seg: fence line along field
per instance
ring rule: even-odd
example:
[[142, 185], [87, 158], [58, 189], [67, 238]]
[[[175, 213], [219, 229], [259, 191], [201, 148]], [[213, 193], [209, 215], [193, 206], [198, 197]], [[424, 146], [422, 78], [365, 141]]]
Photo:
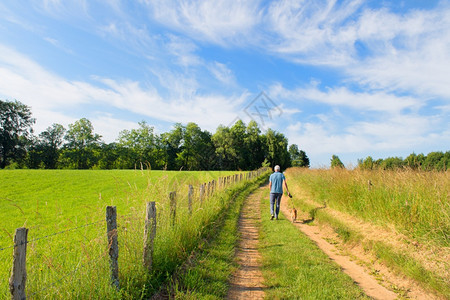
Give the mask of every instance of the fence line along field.
[[[36, 299], [69, 298], [88, 298], [93, 295], [100, 298], [137, 298], [150, 295], [203, 239], [211, 224], [227, 206], [231, 199], [245, 187], [257, 173], [215, 172], [186, 172], [127, 170], [108, 171], [48, 170], [5, 170], [0, 173], [0, 220], [0, 298], [9, 298], [8, 283], [11, 268], [14, 232], [16, 228], [25, 227], [29, 228], [27, 250], [27, 296]], [[106, 234], [105, 206], [116, 206], [119, 245], [120, 291], [110, 285], [108, 250]], [[145, 208], [148, 201], [155, 201], [158, 214], [158, 232], [155, 242], [152, 272], [148, 273], [142, 263]], [[176, 200], [170, 204], [169, 192], [175, 192]], [[176, 214], [172, 211], [175, 204]]]

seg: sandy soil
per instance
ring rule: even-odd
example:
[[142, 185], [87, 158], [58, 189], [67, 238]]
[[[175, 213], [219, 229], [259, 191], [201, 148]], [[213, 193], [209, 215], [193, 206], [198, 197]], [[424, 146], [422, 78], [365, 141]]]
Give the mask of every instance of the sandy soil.
[[240, 241], [236, 253], [236, 257], [240, 268], [233, 275], [227, 299], [264, 299], [264, 279], [261, 270], [261, 256], [258, 251], [258, 224], [261, 220], [260, 211], [260, 200], [259, 193], [255, 192], [247, 198], [242, 210], [239, 222]]

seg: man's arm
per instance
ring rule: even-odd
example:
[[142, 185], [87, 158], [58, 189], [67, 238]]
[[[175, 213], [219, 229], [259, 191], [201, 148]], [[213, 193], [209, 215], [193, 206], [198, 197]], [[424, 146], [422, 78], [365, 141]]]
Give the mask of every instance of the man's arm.
[[288, 195], [290, 195], [290, 194], [287, 183], [286, 179], [284, 179], [283, 182], [286, 189]]
[[271, 190], [272, 183], [273, 182], [269, 181], [269, 190]]

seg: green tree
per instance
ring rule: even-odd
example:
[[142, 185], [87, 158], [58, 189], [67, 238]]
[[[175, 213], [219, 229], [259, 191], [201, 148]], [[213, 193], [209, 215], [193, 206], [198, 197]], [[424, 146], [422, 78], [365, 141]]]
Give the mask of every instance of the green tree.
[[230, 170], [234, 168], [234, 163], [236, 159], [237, 155], [236, 151], [233, 146], [233, 140], [232, 135], [230, 131], [230, 128], [220, 125], [212, 137], [212, 140], [215, 147], [215, 150], [218, 163], [219, 169], [226, 170]]
[[370, 156], [369, 156], [361, 162], [363, 163], [360, 166], [361, 169], [370, 170], [374, 169], [375, 165], [375, 163], [372, 157]]
[[94, 129], [91, 122], [87, 118], [83, 118], [70, 125], [65, 138], [66, 142], [63, 153], [63, 158], [62, 162], [66, 167], [80, 169], [85, 169], [92, 168], [97, 162], [98, 158], [95, 154], [100, 146], [101, 136], [94, 133]]
[[95, 168], [100, 169], [120, 169], [125, 168], [121, 164], [119, 159], [121, 155], [120, 150], [121, 152], [121, 148], [116, 144], [118, 143], [103, 143], [98, 150], [99, 154], [98, 153], [99, 158], [96, 165], [95, 164]]
[[386, 170], [390, 169], [391, 170], [400, 169], [398, 168], [403, 168], [404, 164], [404, 162], [402, 158], [400, 157], [388, 157], [382, 161], [380, 165], [382, 169]]
[[289, 148], [289, 153], [291, 161], [292, 166], [305, 167], [309, 168], [310, 164], [309, 158], [308, 158], [304, 150], [299, 150], [298, 146], [296, 144], [292, 144]]
[[246, 167], [243, 169], [251, 170], [259, 168], [264, 161], [265, 158], [263, 146], [263, 142], [260, 136], [261, 132], [256, 122], [252, 120], [249, 123], [246, 129], [245, 146], [248, 152], [248, 159]]
[[414, 153], [413, 153], [406, 157], [403, 164], [412, 169], [418, 169], [420, 166], [420, 164], [418, 160], [418, 156]]
[[164, 162], [163, 164], [166, 169], [171, 170], [178, 170], [182, 167], [178, 164], [177, 157], [181, 150], [185, 128], [182, 124], [176, 123], [173, 128], [170, 132], [162, 133], [161, 138], [162, 147], [164, 151], [163, 154]]
[[164, 164], [163, 159], [160, 160], [157, 156], [159, 153], [159, 137], [154, 132], [154, 127], [150, 126], [144, 121], [138, 123], [139, 127], [138, 129], [124, 130], [119, 133], [118, 143], [119, 147], [123, 147], [125, 151], [128, 164], [128, 168], [133, 168], [137, 166], [150, 165], [151, 168], [158, 169]]
[[424, 164], [423, 165], [423, 166], [425, 170], [434, 170], [432, 169], [440, 170], [444, 170], [444, 164], [440, 162], [443, 161], [445, 157], [443, 152], [431, 152], [427, 154]]
[[309, 168], [310, 166], [310, 161], [305, 151], [301, 150], [300, 151], [298, 158], [298, 162], [300, 167], [304, 167]]
[[331, 168], [345, 168], [344, 164], [342, 162], [338, 156], [336, 155], [332, 155], [331, 162]]
[[32, 129], [32, 125], [36, 122], [32, 115], [30, 108], [18, 101], [13, 102], [0, 100], [0, 168], [4, 168], [13, 161], [17, 162], [23, 159], [26, 155], [27, 147], [30, 143], [33, 130]]
[[291, 165], [288, 149], [288, 141], [286, 137], [282, 134], [272, 130], [273, 129], [268, 129], [264, 136], [266, 156], [267, 160], [271, 163], [271, 166], [280, 165], [283, 170]]
[[247, 137], [246, 125], [244, 124], [242, 120], [238, 120], [230, 129], [231, 138], [232, 142], [232, 147], [234, 148], [236, 155], [234, 156], [233, 169], [237, 170], [238, 169], [246, 169], [249, 167], [249, 163], [250, 153], [246, 143]]
[[184, 132], [182, 150], [178, 154], [177, 158], [178, 162], [182, 165], [184, 169], [191, 170], [203, 170], [210, 169], [214, 161], [214, 146], [211, 140], [211, 134], [206, 131], [202, 131], [198, 125], [192, 122], [187, 124]]
[[40, 151], [42, 151], [41, 159], [43, 164], [46, 169], [56, 169], [58, 161], [62, 146], [64, 142], [64, 137], [66, 130], [63, 125], [54, 123], [44, 131], [39, 134], [39, 138], [38, 146]]

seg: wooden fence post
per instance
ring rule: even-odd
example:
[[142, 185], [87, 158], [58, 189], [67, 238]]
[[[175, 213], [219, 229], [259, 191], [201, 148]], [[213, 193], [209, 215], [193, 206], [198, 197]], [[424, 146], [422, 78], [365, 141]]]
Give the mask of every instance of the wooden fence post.
[[191, 185], [189, 185], [188, 196], [188, 209], [190, 216], [192, 213], [192, 205], [193, 191], [194, 193], [193, 189], [193, 186]]
[[118, 261], [119, 251], [118, 246], [117, 223], [117, 215], [116, 206], [107, 206], [106, 211], [107, 233], [108, 244], [110, 260], [111, 284], [119, 290]]
[[199, 197], [200, 203], [202, 203], [204, 195], [204, 184], [201, 184], [200, 187]]
[[172, 221], [172, 225], [175, 225], [176, 213], [176, 205], [177, 207], [176, 198], [176, 191], [174, 191], [169, 193], [170, 205], [170, 214]]
[[154, 239], [156, 235], [156, 206], [154, 201], [150, 202], [147, 202], [146, 208], [146, 212], [144, 232], [144, 242], [143, 261], [144, 265], [150, 273], [152, 268], [153, 252], [154, 243]]
[[208, 182], [207, 185], [207, 197], [210, 197], [211, 193], [211, 182]]
[[211, 185], [211, 194], [213, 195], [215, 191], [216, 183], [216, 181], [214, 180], [212, 180]]
[[9, 287], [12, 299], [19, 300], [26, 299], [26, 281], [27, 277], [26, 268], [26, 258], [27, 240], [28, 228], [17, 228], [15, 233], [14, 242], [13, 263], [11, 276], [9, 280]]

